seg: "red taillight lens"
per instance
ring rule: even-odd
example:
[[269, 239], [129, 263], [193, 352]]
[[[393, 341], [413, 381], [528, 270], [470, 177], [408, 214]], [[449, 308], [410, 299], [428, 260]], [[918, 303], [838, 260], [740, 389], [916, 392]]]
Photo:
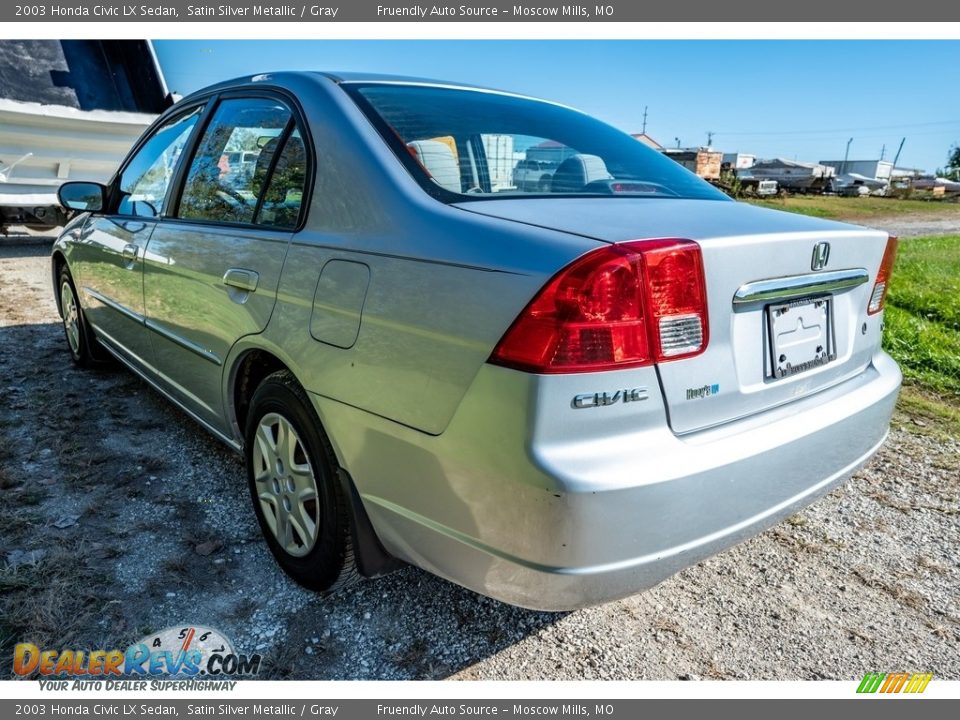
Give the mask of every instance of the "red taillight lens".
[[885, 250], [870, 298], [867, 310], [869, 315], [875, 314], [883, 310], [896, 255], [898, 241], [896, 237], [889, 236]]
[[546, 373], [588, 372], [651, 364], [660, 361], [688, 357], [702, 352], [708, 341], [705, 282], [700, 247], [690, 240], [646, 240], [612, 245], [588, 253], [564, 269], [545, 286], [512, 325], [493, 352], [490, 362], [531, 372]]

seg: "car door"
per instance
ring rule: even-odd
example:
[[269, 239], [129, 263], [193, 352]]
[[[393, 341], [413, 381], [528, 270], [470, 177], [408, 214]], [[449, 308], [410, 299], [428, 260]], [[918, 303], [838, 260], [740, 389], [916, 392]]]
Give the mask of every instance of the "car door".
[[163, 211], [180, 156], [202, 111], [200, 105], [177, 114], [154, 129], [125, 163], [116, 177], [109, 193], [108, 212], [92, 216], [84, 227], [72, 259], [87, 317], [100, 338], [128, 359], [145, 368], [152, 364], [152, 347], [144, 327], [143, 262], [149, 239]]
[[[274, 307], [281, 269], [292, 232], [299, 225], [308, 161], [301, 131], [290, 105], [275, 97], [231, 97], [220, 97], [189, 161], [176, 209], [155, 228], [145, 253], [144, 289], [146, 324], [150, 328], [157, 371], [167, 389], [205, 421], [219, 429], [227, 431], [221, 386], [224, 360], [235, 341], [246, 335], [263, 331]], [[242, 162], [248, 152], [256, 155], [255, 162]]]

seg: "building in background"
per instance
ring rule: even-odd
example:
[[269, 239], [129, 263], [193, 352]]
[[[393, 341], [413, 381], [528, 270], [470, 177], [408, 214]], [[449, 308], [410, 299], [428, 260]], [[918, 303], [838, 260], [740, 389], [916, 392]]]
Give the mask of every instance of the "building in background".
[[746, 170], [752, 168], [757, 160], [756, 156], [752, 154], [740, 153], [724, 153], [722, 157], [722, 166], [724, 170], [733, 170], [731, 171]]
[[837, 173], [833, 167], [821, 164], [793, 161], [782, 158], [757, 161], [751, 169], [751, 174], [758, 179], [776, 180], [780, 188], [798, 192], [823, 192], [831, 189], [832, 179]]
[[835, 168], [836, 175], [852, 174], [883, 181], [890, 181], [894, 164], [884, 160], [821, 160], [819, 164]]
[[663, 152], [666, 149], [661, 144], [645, 133], [639, 133], [630, 135], [634, 138], [651, 148], [659, 152]]
[[698, 148], [668, 148], [663, 150], [664, 154], [693, 172], [702, 178], [711, 181], [716, 181], [720, 180], [723, 153], [708, 147]]

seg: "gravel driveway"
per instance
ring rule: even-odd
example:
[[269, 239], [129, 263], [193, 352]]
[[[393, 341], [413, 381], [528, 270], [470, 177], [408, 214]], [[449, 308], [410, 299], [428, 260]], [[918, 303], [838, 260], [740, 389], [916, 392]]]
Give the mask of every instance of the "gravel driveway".
[[907, 215], [889, 218], [878, 218], [862, 222], [866, 225], [884, 230], [899, 238], [904, 238], [943, 234], [955, 234], [960, 231], [960, 220], [955, 212], [948, 215], [941, 214], [921, 215]]
[[247, 496], [242, 462], [127, 371], [80, 372], [70, 364], [52, 297], [46, 246], [0, 247], [0, 484], [5, 496], [2, 505], [0, 640], [7, 658], [12, 645], [22, 640], [76, 647], [121, 647], [149, 631], [187, 622], [219, 627], [243, 653], [259, 649], [273, 678], [644, 679], [859, 679], [866, 671], [929, 671], [939, 678], [960, 679], [960, 571], [956, 557], [960, 542], [960, 441], [931, 421], [898, 414], [888, 443], [866, 470], [814, 506], [743, 545], [689, 569], [642, 595], [567, 615], [524, 611], [476, 595], [412, 567], [329, 598], [301, 590], [279, 572], [260, 537]]

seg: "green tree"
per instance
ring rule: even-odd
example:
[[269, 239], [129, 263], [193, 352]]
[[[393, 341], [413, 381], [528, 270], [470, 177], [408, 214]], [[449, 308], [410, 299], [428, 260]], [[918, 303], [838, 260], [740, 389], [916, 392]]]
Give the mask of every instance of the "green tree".
[[947, 165], [945, 169], [945, 176], [953, 180], [960, 180], [960, 144], [955, 144], [950, 149], [948, 154]]

